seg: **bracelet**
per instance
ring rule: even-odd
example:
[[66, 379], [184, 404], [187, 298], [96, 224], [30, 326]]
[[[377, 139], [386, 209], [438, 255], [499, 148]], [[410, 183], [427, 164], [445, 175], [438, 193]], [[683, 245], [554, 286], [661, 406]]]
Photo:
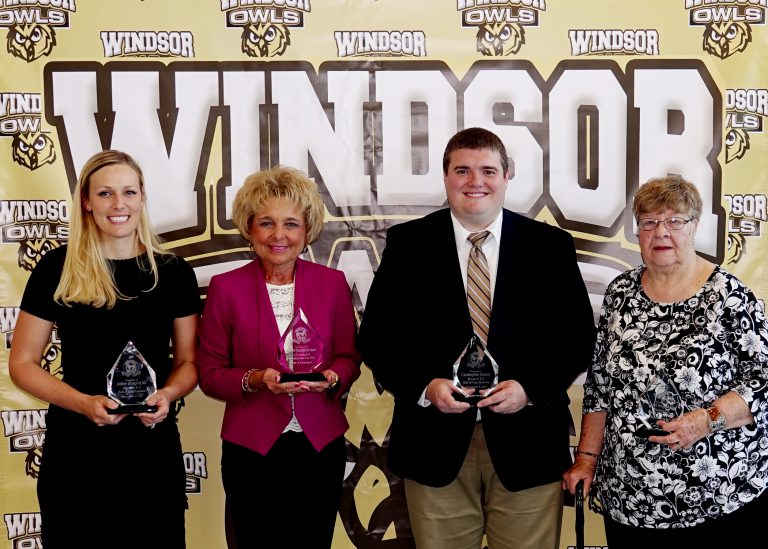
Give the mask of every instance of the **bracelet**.
[[241, 385], [243, 392], [254, 393], [258, 391], [258, 388], [254, 388], [254, 387], [250, 385], [249, 381], [250, 375], [258, 369], [251, 369], [246, 372], [241, 381]]
[[591, 452], [583, 451], [577, 449], [575, 453], [577, 454], [581, 454], [593, 457], [593, 458], [598, 459], [599, 457], [599, 455]]
[[705, 409], [708, 415], [707, 417], [708, 425], [709, 429], [711, 433], [724, 429], [726, 426], [726, 419], [722, 412], [717, 408], [718, 407], [714, 405]]
[[338, 385], [340, 380], [340, 376], [334, 372], [334, 379], [332, 383], [330, 384], [328, 388], [329, 390], [334, 388]]

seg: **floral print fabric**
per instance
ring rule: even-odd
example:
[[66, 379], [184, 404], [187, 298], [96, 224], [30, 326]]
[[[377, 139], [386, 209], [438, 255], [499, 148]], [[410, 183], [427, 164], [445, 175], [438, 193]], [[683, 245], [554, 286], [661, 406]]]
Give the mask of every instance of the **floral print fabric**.
[[[592, 493], [610, 519], [625, 525], [653, 528], [689, 527], [740, 508], [762, 493], [768, 481], [768, 330], [764, 306], [742, 282], [718, 266], [694, 297], [670, 305], [649, 300], [640, 284], [643, 265], [618, 276], [608, 287], [602, 306], [594, 357], [584, 388], [583, 412], [607, 412], [605, 438]], [[678, 391], [688, 411], [706, 407], [730, 390], [740, 394], [754, 415], [754, 424], [719, 431], [697, 441], [690, 450], [673, 451], [667, 446], [633, 435], [642, 424], [636, 419], [637, 401], [657, 377], [666, 380]]]

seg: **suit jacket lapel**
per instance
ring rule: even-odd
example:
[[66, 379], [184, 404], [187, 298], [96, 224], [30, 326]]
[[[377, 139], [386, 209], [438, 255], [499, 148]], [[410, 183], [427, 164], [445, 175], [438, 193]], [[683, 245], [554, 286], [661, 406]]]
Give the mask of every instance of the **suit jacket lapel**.
[[[257, 363], [267, 364], [274, 363], [274, 368], [278, 368], [277, 363], [279, 341], [281, 336], [273, 310], [266, 284], [264, 272], [259, 259], [257, 257], [252, 263], [252, 271], [254, 275], [253, 282], [256, 286], [257, 310], [252, 312], [252, 317], [257, 326], [258, 339]], [[289, 399], [274, 399], [283, 410], [290, 411], [291, 403]]]
[[444, 291], [443, 299], [450, 300], [454, 305], [456, 311], [462, 311], [459, 320], [463, 325], [463, 329], [469, 334], [472, 330], [471, 321], [467, 304], [466, 290], [462, 276], [462, 272], [456, 247], [456, 241], [449, 209], [445, 209], [435, 225], [435, 235], [433, 239], [437, 261], [436, 265], [441, 265], [444, 272], [436, 274], [441, 278], [439, 285]]
[[502, 329], [505, 324], [504, 316], [509, 313], [504, 304], [509, 302], [509, 293], [514, 291], [516, 275], [515, 267], [513, 263], [515, 255], [514, 250], [520, 248], [519, 241], [521, 237], [519, 227], [514, 215], [506, 210], [502, 210], [502, 233], [499, 253], [494, 291], [489, 338], [489, 342], [493, 339], [496, 331]]
[[258, 341], [265, 343], [274, 341], [275, 347], [279, 340], [280, 334], [274, 314], [266, 285], [264, 273], [258, 258], [252, 262], [254, 278], [254, 284], [256, 285], [257, 309], [254, 313], [258, 327]]

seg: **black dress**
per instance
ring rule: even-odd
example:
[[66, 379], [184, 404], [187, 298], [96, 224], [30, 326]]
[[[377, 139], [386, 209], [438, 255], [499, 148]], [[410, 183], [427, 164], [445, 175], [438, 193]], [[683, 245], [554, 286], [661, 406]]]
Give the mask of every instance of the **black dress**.
[[[38, 482], [38, 496], [42, 518], [42, 539], [46, 549], [77, 547], [184, 547], [185, 475], [179, 434], [174, 413], [152, 429], [145, 427], [133, 416], [126, 417], [118, 425], [99, 427], [82, 415], [50, 405], [46, 421], [47, 428]], [[21, 304], [21, 310], [54, 323], [61, 342], [63, 380], [85, 394], [106, 394], [106, 376], [128, 341], [132, 341], [156, 373], [158, 387], [163, 387], [173, 367], [169, 353], [174, 319], [198, 313], [200, 307], [198, 290], [194, 272], [184, 260], [173, 256], [157, 256], [159, 279], [157, 286], [149, 292], [154, 280], [150, 271], [141, 268], [137, 259], [111, 260], [117, 287], [131, 300], [119, 300], [113, 309], [76, 305], [69, 307], [54, 303], [53, 294], [60, 278], [67, 246], [47, 252], [30, 276]], [[146, 264], [146, 255], [140, 258]]]

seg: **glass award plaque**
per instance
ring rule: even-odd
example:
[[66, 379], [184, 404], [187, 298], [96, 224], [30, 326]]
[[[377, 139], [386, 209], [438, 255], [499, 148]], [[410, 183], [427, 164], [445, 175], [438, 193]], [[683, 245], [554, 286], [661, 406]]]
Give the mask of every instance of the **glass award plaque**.
[[278, 346], [278, 362], [282, 370], [280, 379], [280, 383], [305, 380], [306, 381], [325, 381], [326, 379], [322, 372], [317, 370], [322, 366], [323, 361], [324, 343], [319, 335], [309, 323], [306, 316], [300, 307], [280, 339]]
[[[481, 339], [474, 333], [470, 340], [453, 366], [453, 381], [455, 386], [462, 391], [462, 395], [453, 394], [456, 399], [475, 403], [489, 394], [498, 384], [498, 365], [487, 350]], [[474, 389], [473, 394], [466, 394], [465, 389]]]
[[639, 420], [639, 425], [635, 432], [636, 436], [642, 437], [657, 436], [667, 436], [669, 432], [660, 428], [658, 424], [659, 420], [669, 421], [679, 417], [685, 412], [685, 405], [678, 391], [660, 372], [651, 382], [646, 390], [637, 400], [635, 417]]
[[129, 341], [117, 359], [106, 378], [108, 396], [119, 404], [117, 408], [108, 410], [108, 414], [128, 414], [157, 411], [157, 406], [145, 404], [147, 398], [157, 391], [155, 372], [143, 357], [133, 343]]

